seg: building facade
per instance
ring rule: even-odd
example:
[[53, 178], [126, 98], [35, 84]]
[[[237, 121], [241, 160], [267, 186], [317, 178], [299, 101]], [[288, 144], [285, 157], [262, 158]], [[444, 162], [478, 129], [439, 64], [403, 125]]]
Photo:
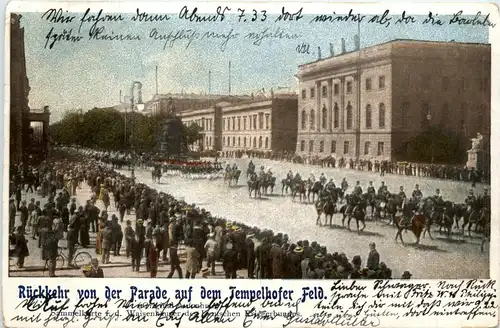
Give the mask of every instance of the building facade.
[[244, 151], [248, 150], [267, 151], [271, 150], [280, 151], [294, 151], [295, 149], [297, 134], [297, 96], [294, 94], [277, 94], [270, 98], [262, 99], [256, 99], [252, 101], [224, 107], [222, 108], [221, 123], [221, 151]]
[[404, 144], [433, 127], [444, 130], [467, 139], [479, 132], [490, 138], [490, 90], [491, 50], [490, 45], [449, 42], [436, 42], [405, 40], [396, 40], [390, 42], [324, 59], [299, 67], [298, 133], [296, 149], [297, 154], [369, 159], [390, 160], [395, 159], [396, 153]]
[[222, 106], [229, 105], [229, 103], [220, 103], [214, 106], [202, 109], [189, 110], [179, 113], [182, 121], [187, 127], [195, 123], [202, 128], [201, 135], [202, 133], [202, 138], [195, 144], [191, 146], [193, 151], [201, 151], [220, 150], [221, 125], [216, 122], [220, 122]]

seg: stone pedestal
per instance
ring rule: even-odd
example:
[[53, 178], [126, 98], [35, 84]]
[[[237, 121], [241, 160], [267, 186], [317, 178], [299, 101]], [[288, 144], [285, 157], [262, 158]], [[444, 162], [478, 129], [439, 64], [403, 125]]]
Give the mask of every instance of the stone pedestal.
[[466, 164], [466, 167], [470, 168], [479, 169], [483, 169], [484, 167], [484, 152], [485, 151], [472, 149], [467, 151], [468, 153], [468, 160]]

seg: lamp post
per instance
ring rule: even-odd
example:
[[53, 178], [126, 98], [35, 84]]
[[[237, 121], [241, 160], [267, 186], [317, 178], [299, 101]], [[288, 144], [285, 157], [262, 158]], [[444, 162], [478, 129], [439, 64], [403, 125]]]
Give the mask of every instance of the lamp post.
[[84, 120], [83, 109], [80, 109], [79, 112], [78, 119], [80, 136], [80, 140], [79, 144], [80, 148], [83, 148], [83, 141], [84, 139], [82, 133], [83, 135], [83, 128]]
[[[430, 133], [431, 141], [431, 163], [434, 163], [434, 138], [433, 133]], [[432, 132], [431, 125], [431, 121], [432, 117], [430, 113], [428, 113], [426, 117], [428, 122], [428, 126], [429, 132]]]
[[[134, 146], [134, 133], [135, 125], [134, 110], [137, 105], [137, 109], [141, 110], [145, 107], [142, 101], [142, 83], [138, 81], [133, 81], [131, 87], [131, 106], [132, 118], [131, 139], [131, 145], [132, 157], [134, 158], [135, 151]], [[138, 93], [137, 98], [137, 102], [135, 102], [134, 94], [134, 90], [137, 88]]]

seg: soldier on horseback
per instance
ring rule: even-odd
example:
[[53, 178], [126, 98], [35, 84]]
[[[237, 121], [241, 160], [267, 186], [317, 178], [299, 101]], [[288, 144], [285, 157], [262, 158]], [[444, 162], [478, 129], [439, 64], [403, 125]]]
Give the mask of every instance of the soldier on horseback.
[[286, 179], [290, 181], [294, 180], [293, 179], [293, 175], [292, 170], [288, 170], [290, 171], [287, 173], [287, 175]]
[[418, 183], [417, 185], [416, 183], [415, 188], [412, 193], [412, 198], [418, 201], [420, 201], [422, 199], [423, 195], [420, 189]]
[[398, 194], [398, 195], [402, 200], [406, 199], [406, 195], [404, 191], [404, 187], [402, 186], [400, 186], [400, 190]]
[[314, 183], [316, 181], [315, 177], [313, 173], [311, 173], [309, 179], [311, 183]]
[[464, 203], [469, 206], [472, 207], [476, 204], [476, 198], [474, 194], [474, 192], [471, 188], [471, 190], [469, 190], [469, 194], [465, 199]]
[[356, 184], [352, 193], [353, 195], [357, 196], [361, 196], [362, 194], [362, 189], [360, 185], [360, 182], [358, 181], [356, 181]]
[[383, 182], [382, 180], [381, 185], [378, 189], [378, 195], [381, 196], [385, 195], [386, 192], [388, 192], [387, 185], [386, 187], [384, 180]]
[[341, 183], [341, 187], [342, 191], [346, 192], [345, 191], [347, 190], [348, 186], [348, 184], [345, 177], [344, 177]]
[[293, 179], [294, 183], [299, 183], [302, 179], [299, 173], [297, 172], [294, 178]]
[[330, 179], [330, 181], [326, 184], [324, 188], [327, 190], [332, 190], [336, 188], [335, 184], [333, 180], [334, 179]]
[[375, 193], [375, 188], [373, 186], [373, 182], [371, 181], [370, 180], [369, 185], [367, 188], [367, 194], [369, 195], [373, 195], [374, 197]]
[[266, 173], [265, 171], [265, 167], [263, 166], [262, 165], [260, 169], [259, 176], [260, 178], [264, 178], [264, 177]]
[[230, 173], [231, 171], [231, 167], [229, 163], [226, 165], [225, 171], [226, 173]]
[[319, 180], [323, 186], [324, 184], [325, 186], [325, 184], [327, 180], [327, 179], [324, 175], [324, 173], [321, 173], [321, 175], [319, 179]]
[[238, 169], [238, 167], [236, 163], [235, 162], [232, 168], [233, 173], [237, 171]]

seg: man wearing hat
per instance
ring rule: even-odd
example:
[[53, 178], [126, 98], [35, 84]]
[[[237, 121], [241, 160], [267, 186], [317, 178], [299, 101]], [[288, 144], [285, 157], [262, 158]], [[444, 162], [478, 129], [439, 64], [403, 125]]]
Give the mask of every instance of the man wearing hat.
[[419, 185], [417, 184], [416, 183], [415, 188], [412, 193], [412, 198], [417, 200], [418, 202], [421, 198], [422, 200], [423, 195], [420, 189], [419, 190]]
[[134, 239], [134, 231], [131, 225], [131, 221], [127, 219], [126, 224], [125, 232], [126, 248], [126, 256], [128, 259], [131, 253], [132, 240]]
[[225, 278], [228, 279], [233, 279], [237, 278], [236, 274], [237, 268], [236, 269], [237, 259], [237, 254], [236, 252], [233, 248], [233, 244], [229, 241], [226, 245], [226, 250], [224, 251], [223, 258], [223, 267], [225, 274]]
[[404, 271], [403, 275], [402, 275], [401, 279], [411, 279], [412, 275], [409, 271]]
[[464, 203], [469, 206], [473, 208], [476, 203], [476, 198], [472, 189], [470, 189], [469, 192], [469, 194], [465, 199]]
[[105, 222], [104, 223], [104, 228], [101, 235], [102, 241], [102, 263], [105, 264], [109, 263], [109, 260], [111, 248], [113, 240], [111, 225], [111, 221], [107, 221]]
[[205, 251], [207, 256], [207, 268], [209, 268], [212, 276], [215, 276], [215, 255], [217, 251], [217, 244], [215, 240], [215, 234], [213, 233], [209, 233], [208, 238], [204, 246]]
[[367, 261], [367, 268], [371, 270], [375, 271], [378, 269], [380, 260], [380, 256], [377, 250], [376, 251], [376, 246], [374, 242], [372, 242], [369, 244], [370, 250]]
[[247, 253], [246, 260], [247, 260], [247, 264], [248, 278], [253, 279], [255, 278], [254, 274], [255, 270], [255, 262], [256, 258], [255, 251], [255, 244], [253, 240], [251, 239], [255, 236], [254, 235], [253, 233], [249, 233], [246, 237], [245, 242], [245, 248]]
[[114, 256], [118, 256], [120, 255], [120, 251], [123, 239], [123, 235], [122, 228], [118, 221], [118, 217], [114, 214], [112, 216], [111, 231], [112, 229], [112, 248]]
[[15, 229], [15, 219], [17, 211], [16, 206], [14, 199], [9, 199], [9, 233], [13, 233]]
[[90, 263], [90, 268], [89, 266], [88, 270], [84, 270], [84, 273], [85, 277], [90, 278], [104, 278], [104, 276], [103, 269], [99, 266], [99, 262], [97, 258], [92, 258], [91, 262]]

